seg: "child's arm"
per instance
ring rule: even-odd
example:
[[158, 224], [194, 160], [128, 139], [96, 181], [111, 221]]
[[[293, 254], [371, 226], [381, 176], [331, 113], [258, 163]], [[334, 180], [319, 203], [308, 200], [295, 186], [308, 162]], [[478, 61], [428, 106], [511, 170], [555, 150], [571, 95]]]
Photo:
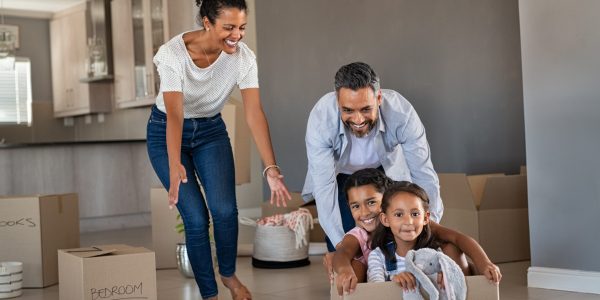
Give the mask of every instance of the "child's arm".
[[347, 234], [337, 246], [336, 251], [333, 257], [333, 268], [336, 274], [336, 286], [338, 290], [338, 294], [341, 296], [344, 292], [348, 293], [352, 293], [356, 287], [358, 279], [352, 267], [352, 261], [357, 254], [362, 251], [358, 239], [352, 235]]
[[477, 269], [480, 272], [489, 280], [496, 283], [500, 281], [502, 276], [498, 267], [490, 261], [484, 250], [481, 247], [473, 238], [456, 231], [440, 225], [434, 222], [430, 223], [433, 235], [442, 240], [452, 243], [468, 256], [471, 258]]
[[368, 258], [368, 262], [367, 281], [370, 282], [385, 282], [386, 276], [385, 266], [386, 264], [384, 255], [380, 249], [376, 247], [370, 254]]

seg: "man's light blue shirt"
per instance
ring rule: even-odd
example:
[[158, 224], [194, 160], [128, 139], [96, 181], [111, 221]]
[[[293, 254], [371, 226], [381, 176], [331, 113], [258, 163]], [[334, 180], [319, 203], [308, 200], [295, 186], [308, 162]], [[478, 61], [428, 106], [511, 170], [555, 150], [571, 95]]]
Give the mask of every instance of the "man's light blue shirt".
[[[425, 129], [412, 105], [396, 91], [381, 89], [382, 102], [379, 108], [379, 119], [376, 126], [375, 149], [387, 176], [397, 181], [403, 180], [413, 182], [424, 188], [430, 199], [431, 220], [439, 223], [443, 213], [443, 206], [439, 191], [439, 181], [431, 161], [430, 149], [426, 138]], [[310, 113], [305, 139], [308, 159], [308, 170], [302, 194], [305, 200], [314, 198], [316, 201], [320, 223], [333, 245], [337, 245], [342, 240], [344, 233], [339, 209], [336, 177], [343, 165], [349, 160], [349, 133], [342, 122], [335, 91], [325, 95], [319, 100]]]

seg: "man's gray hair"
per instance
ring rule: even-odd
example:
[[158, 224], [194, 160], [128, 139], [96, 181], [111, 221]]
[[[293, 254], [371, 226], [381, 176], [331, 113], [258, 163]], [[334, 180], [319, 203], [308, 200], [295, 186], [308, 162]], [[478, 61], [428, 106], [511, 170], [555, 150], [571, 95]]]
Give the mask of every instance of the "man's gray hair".
[[380, 82], [379, 78], [374, 71], [368, 64], [361, 62], [355, 62], [343, 66], [338, 70], [335, 76], [335, 88], [336, 94], [342, 88], [348, 88], [355, 91], [361, 88], [370, 87], [376, 94], [380, 88]]

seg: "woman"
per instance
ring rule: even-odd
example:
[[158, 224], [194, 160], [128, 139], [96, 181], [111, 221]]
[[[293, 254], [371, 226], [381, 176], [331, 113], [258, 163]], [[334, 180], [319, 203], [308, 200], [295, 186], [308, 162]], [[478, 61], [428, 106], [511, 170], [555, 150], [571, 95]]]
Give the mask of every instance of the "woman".
[[[216, 299], [218, 292], [212, 265], [209, 237], [209, 211], [212, 218], [220, 276], [224, 285], [229, 288], [234, 299], [252, 299], [249, 291], [235, 276], [238, 231], [234, 165], [230, 142], [220, 112], [236, 84], [241, 90], [247, 121], [265, 167], [263, 174], [267, 179], [271, 192], [271, 203], [285, 204], [287, 199], [291, 199], [275, 160], [271, 144], [268, 126], [259, 98], [256, 58], [253, 53], [242, 41], [246, 24], [246, 4], [244, 0], [196, 0], [203, 29], [182, 33], [160, 47], [154, 59], [160, 78], [160, 91], [150, 117], [147, 129], [147, 148], [153, 167], [164, 186], [169, 190], [169, 207], [176, 205], [183, 219], [188, 255], [203, 299]], [[200, 181], [205, 193], [205, 202], [196, 178]]]

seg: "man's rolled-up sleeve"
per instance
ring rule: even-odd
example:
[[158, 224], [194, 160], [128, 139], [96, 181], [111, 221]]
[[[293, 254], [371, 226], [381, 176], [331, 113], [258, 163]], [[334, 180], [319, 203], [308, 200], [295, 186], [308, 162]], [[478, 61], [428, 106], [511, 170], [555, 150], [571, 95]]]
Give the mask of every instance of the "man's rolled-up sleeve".
[[319, 119], [315, 110], [313, 110], [308, 121], [306, 136], [305, 140], [306, 144], [308, 161], [308, 172], [312, 180], [311, 184], [313, 188], [312, 192], [317, 206], [319, 222], [333, 245], [336, 245], [342, 240], [344, 233], [338, 202], [335, 161], [333, 149], [333, 142], [330, 137], [323, 136], [324, 132], [321, 127], [322, 122]]

